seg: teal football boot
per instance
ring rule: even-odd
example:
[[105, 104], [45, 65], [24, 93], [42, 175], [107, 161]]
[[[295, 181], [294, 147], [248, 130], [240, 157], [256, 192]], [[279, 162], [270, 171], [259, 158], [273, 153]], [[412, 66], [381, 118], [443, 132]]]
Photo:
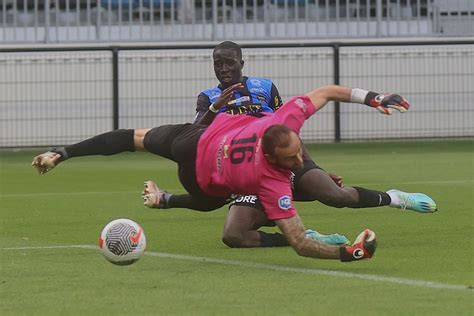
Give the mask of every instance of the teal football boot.
[[337, 233], [326, 235], [320, 233], [314, 230], [308, 229], [305, 232], [307, 238], [309, 238], [325, 244], [332, 245], [349, 245], [351, 244], [348, 238], [343, 235], [337, 234]]
[[399, 203], [395, 206], [401, 209], [405, 210], [407, 209], [422, 213], [432, 213], [438, 210], [436, 203], [428, 196], [422, 193], [408, 193], [394, 189], [386, 192], [391, 196], [394, 195], [398, 196]]

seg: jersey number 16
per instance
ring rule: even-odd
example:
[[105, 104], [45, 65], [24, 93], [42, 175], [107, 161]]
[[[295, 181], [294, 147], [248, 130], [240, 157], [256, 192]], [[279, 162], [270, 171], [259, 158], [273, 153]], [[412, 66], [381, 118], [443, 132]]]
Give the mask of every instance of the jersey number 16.
[[257, 136], [258, 135], [254, 134], [248, 138], [234, 139], [231, 143], [231, 145], [237, 145], [232, 147], [230, 154], [231, 163], [235, 164], [239, 164], [245, 161], [245, 158], [247, 158], [247, 162], [251, 162], [253, 158], [254, 148], [255, 150], [255, 144], [257, 140]]

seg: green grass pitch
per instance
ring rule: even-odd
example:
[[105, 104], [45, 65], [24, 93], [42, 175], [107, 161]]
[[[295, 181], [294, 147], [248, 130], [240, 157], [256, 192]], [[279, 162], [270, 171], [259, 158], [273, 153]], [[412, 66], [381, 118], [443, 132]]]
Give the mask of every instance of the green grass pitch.
[[[32, 157], [42, 151], [1, 151], [0, 166], [0, 315], [348, 315], [471, 315], [474, 308], [473, 229], [473, 143], [467, 141], [316, 145], [310, 147], [314, 159], [327, 170], [343, 176], [346, 185], [358, 185], [381, 190], [396, 188], [406, 191], [427, 193], [438, 202], [439, 213], [421, 214], [384, 207], [371, 209], [333, 209], [318, 203], [296, 203], [306, 228], [314, 228], [324, 233], [340, 232], [352, 239], [364, 228], [372, 228], [378, 235], [378, 248], [373, 260], [347, 263], [298, 257], [290, 247], [264, 249], [229, 249], [220, 240], [227, 207], [207, 214], [185, 210], [151, 210], [143, 207], [140, 195], [144, 180], [153, 179], [166, 190], [182, 192], [173, 163], [149, 154], [130, 153], [109, 157], [84, 157], [65, 162], [50, 173], [40, 177], [30, 165]], [[123, 267], [111, 265], [93, 248], [55, 247], [57, 246], [96, 245], [100, 231], [107, 222], [122, 217], [133, 219], [143, 226], [147, 239], [147, 254], [131, 266]]]

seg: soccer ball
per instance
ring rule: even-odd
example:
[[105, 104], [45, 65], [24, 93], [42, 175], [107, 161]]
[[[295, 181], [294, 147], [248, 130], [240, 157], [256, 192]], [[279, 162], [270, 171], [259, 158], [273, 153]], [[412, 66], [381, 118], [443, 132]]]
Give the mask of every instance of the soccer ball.
[[110, 262], [117, 265], [129, 265], [135, 262], [140, 258], [144, 251], [146, 246], [146, 238], [143, 230], [141, 226], [132, 220], [123, 218], [114, 220], [106, 225], [102, 231], [99, 240], [99, 247], [104, 257]]

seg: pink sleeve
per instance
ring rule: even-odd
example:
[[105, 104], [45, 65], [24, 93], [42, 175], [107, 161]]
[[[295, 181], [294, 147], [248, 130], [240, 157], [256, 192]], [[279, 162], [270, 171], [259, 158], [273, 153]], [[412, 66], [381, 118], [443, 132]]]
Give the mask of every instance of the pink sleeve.
[[298, 133], [303, 125], [305, 120], [312, 116], [316, 111], [314, 106], [310, 100], [307, 96], [298, 96], [290, 99], [276, 112], [275, 117], [275, 123], [279, 124], [283, 124], [289, 127]]

